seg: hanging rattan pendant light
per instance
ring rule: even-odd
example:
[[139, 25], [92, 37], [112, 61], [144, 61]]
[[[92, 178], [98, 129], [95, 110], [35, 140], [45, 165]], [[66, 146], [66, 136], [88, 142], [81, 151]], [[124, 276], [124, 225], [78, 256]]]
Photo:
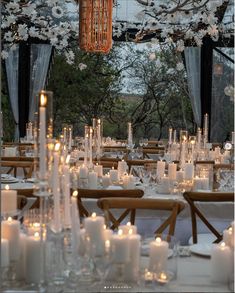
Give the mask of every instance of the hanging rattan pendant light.
[[80, 0], [79, 3], [79, 45], [82, 50], [89, 52], [93, 52], [108, 53], [112, 46], [112, 16], [113, 0]]

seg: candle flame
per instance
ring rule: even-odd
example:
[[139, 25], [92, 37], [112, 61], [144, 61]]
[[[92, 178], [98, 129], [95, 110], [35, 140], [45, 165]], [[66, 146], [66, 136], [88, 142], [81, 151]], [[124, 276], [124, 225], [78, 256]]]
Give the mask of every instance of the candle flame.
[[223, 242], [219, 245], [221, 245], [221, 247], [225, 247], [226, 246], [225, 242]]
[[131, 229], [128, 231], [129, 235], [132, 235], [133, 233], [133, 229]]
[[40, 227], [40, 223], [36, 223], [38, 222], [34, 223], [33, 222], [33, 227], [36, 228]]
[[160, 275], [160, 279], [162, 280], [166, 280], [167, 279], [167, 275], [166, 274], [162, 272]]
[[7, 221], [10, 222], [12, 222], [13, 218], [12, 220], [12, 217], [8, 217]]
[[155, 241], [158, 243], [161, 243], [161, 238], [159, 237], [157, 237]]
[[127, 226], [131, 226], [131, 222], [129, 222], [128, 221]]
[[8, 184], [5, 186], [5, 190], [9, 190], [10, 188]]
[[60, 147], [60, 143], [56, 143], [54, 149], [55, 151], [59, 151]]
[[106, 225], [104, 224], [103, 228], [104, 226], [104, 230], [106, 230]]
[[111, 244], [110, 246], [110, 240], [106, 240], [105, 243], [105, 248], [110, 248]]
[[76, 190], [74, 191], [73, 191], [72, 195], [73, 197], [77, 197], [78, 195], [78, 191]]
[[35, 238], [39, 238], [40, 236], [39, 232], [35, 232], [34, 235]]
[[121, 236], [123, 235], [123, 230], [121, 229], [118, 230], [118, 235]]
[[96, 213], [94, 211], [91, 216], [92, 218], [96, 218]]
[[66, 164], [69, 164], [70, 159], [71, 155], [67, 155], [66, 160]]
[[45, 107], [47, 103], [47, 95], [46, 97], [45, 92], [42, 91], [40, 94], [40, 106]]
[[233, 231], [232, 227], [229, 227], [228, 231], [231, 232]]

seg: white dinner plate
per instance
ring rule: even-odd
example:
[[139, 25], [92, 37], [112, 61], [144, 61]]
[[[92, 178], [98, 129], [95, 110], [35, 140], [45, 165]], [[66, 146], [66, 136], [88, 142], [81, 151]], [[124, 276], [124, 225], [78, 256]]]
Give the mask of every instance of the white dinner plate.
[[194, 244], [190, 246], [190, 251], [193, 253], [201, 256], [210, 257], [211, 255], [212, 244], [208, 243], [197, 243], [199, 244]]
[[15, 183], [19, 182], [19, 179], [12, 177], [11, 178], [5, 179], [1, 179], [1, 182], [4, 184], [9, 184], [7, 183], [11, 184], [9, 183]]

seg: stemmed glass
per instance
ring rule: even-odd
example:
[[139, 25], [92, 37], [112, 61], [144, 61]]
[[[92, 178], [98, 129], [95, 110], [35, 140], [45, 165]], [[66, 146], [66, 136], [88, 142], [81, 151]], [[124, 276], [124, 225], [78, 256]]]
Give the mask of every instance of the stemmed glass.
[[149, 139], [145, 138], [143, 140], [143, 146], [145, 146], [145, 148], [148, 144], [148, 140]]
[[151, 173], [150, 172], [148, 169], [142, 168], [141, 170], [140, 168], [140, 173], [139, 173], [141, 180], [142, 180], [145, 192], [145, 195], [148, 196], [149, 194], [149, 185]]

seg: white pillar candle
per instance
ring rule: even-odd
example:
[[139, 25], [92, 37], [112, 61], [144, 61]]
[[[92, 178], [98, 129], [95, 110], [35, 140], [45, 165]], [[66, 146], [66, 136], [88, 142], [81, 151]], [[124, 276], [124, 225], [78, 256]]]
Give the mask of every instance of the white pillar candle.
[[[101, 147], [101, 121], [99, 118], [97, 121], [97, 151], [98, 155], [100, 155]], [[100, 178], [102, 175], [99, 175]]]
[[70, 174], [69, 167], [68, 165], [64, 165], [63, 170], [63, 182], [64, 200], [64, 227], [66, 228], [70, 228], [71, 226], [71, 220], [70, 203]]
[[169, 177], [164, 175], [161, 179], [161, 185], [160, 183], [161, 187], [161, 191], [159, 192], [165, 193], [169, 193], [170, 183]]
[[[43, 254], [42, 256], [43, 247], [41, 245], [40, 235], [37, 231], [33, 236], [30, 236], [26, 237], [25, 244], [25, 279], [27, 283], [33, 283], [37, 284], [41, 282], [42, 278], [43, 268]], [[44, 245], [44, 242], [41, 243]]]
[[118, 182], [118, 170], [115, 170], [113, 166], [112, 168], [109, 173], [110, 173], [110, 179], [112, 183]]
[[231, 226], [229, 229], [223, 231], [223, 240], [225, 243], [225, 244], [231, 248], [235, 247], [234, 246], [234, 244], [233, 231]]
[[90, 127], [89, 134], [89, 165], [91, 166], [93, 165], [92, 156], [92, 145], [93, 141], [92, 136], [93, 132], [92, 127]]
[[17, 220], [13, 220], [10, 216], [8, 219], [1, 222], [2, 236], [4, 238], [8, 240], [9, 242], [9, 252], [10, 260], [12, 261], [16, 261], [19, 259], [20, 253], [20, 222]]
[[193, 191], [196, 191], [201, 190], [202, 186], [201, 185], [201, 178], [200, 178], [197, 176], [196, 176], [193, 181]]
[[76, 257], [79, 250], [79, 244], [81, 243], [80, 238], [80, 219], [78, 209], [77, 197], [78, 193], [77, 191], [74, 191], [72, 196], [71, 199], [71, 232], [72, 238], [71, 242], [72, 250], [73, 257]]
[[122, 230], [122, 234], [125, 235], [129, 235], [129, 231], [131, 230], [133, 235], [137, 233], [137, 226], [133, 225], [132, 226], [130, 222], [129, 222], [125, 225], [121, 225], [120, 224], [119, 229]]
[[168, 166], [168, 174], [169, 180], [176, 180], [176, 176], [177, 164], [173, 163], [169, 163]]
[[127, 163], [123, 160], [121, 161], [119, 161], [118, 164], [118, 174], [119, 180], [127, 170]]
[[87, 166], [87, 162], [88, 152], [88, 147], [89, 135], [87, 132], [85, 135], [85, 139], [84, 154], [84, 165]]
[[39, 117], [39, 126], [40, 130], [39, 137], [39, 147], [40, 145], [39, 152], [39, 172], [40, 178], [41, 180], [46, 178], [46, 170], [47, 172], [46, 163], [47, 163], [46, 158], [46, 111], [47, 97], [44, 91], [43, 90], [40, 94], [40, 98]]
[[97, 173], [93, 171], [92, 171], [88, 173], [88, 188], [91, 189], [97, 189], [98, 184], [98, 180]]
[[110, 240], [113, 234], [113, 230], [109, 229], [106, 229], [106, 227], [104, 224], [105, 227], [103, 232], [104, 240], [105, 241]]
[[173, 143], [176, 143], [176, 140], [177, 132], [178, 131], [174, 130], [173, 135]]
[[104, 174], [106, 175], [102, 176], [102, 184], [105, 189], [107, 187], [111, 184], [110, 179], [110, 175], [108, 174]]
[[128, 236], [124, 235], [123, 234], [121, 228], [118, 232], [118, 234], [113, 235], [111, 239], [111, 243], [112, 257], [114, 263], [119, 264], [125, 264], [129, 262], [130, 257], [130, 253], [129, 240]]
[[79, 172], [79, 178], [82, 179], [86, 179], [88, 176], [88, 169], [86, 165], [84, 164], [80, 167]]
[[103, 252], [104, 234], [103, 236], [104, 226], [104, 217], [98, 216], [96, 216], [96, 213], [92, 213], [91, 217], [88, 217], [84, 219], [84, 227], [86, 231], [86, 233], [90, 240], [91, 245], [95, 247], [96, 247], [96, 251], [98, 254]]
[[158, 161], [157, 164], [157, 175], [160, 179], [161, 178], [164, 176], [165, 170], [165, 164], [167, 164], [163, 161]]
[[201, 142], [201, 130], [199, 127], [197, 130], [197, 143], [199, 148], [200, 148]]
[[157, 237], [155, 241], [150, 242], [149, 262], [149, 270], [151, 271], [158, 272], [163, 271], [166, 269], [166, 265], [168, 256], [168, 248], [169, 246], [167, 242], [162, 240], [160, 239], [162, 238]]
[[1, 266], [2, 268], [9, 267], [9, 243], [8, 239], [1, 238]]
[[235, 132], [232, 132], [232, 143], [234, 146], [235, 142]]
[[4, 190], [1, 191], [1, 213], [8, 213], [15, 212], [17, 209], [17, 191], [15, 190], [11, 190], [9, 189], [9, 185], [6, 185]]
[[194, 175], [194, 167], [193, 163], [185, 163], [184, 170], [185, 176], [185, 180], [192, 180]]
[[204, 177], [199, 179], [201, 179], [201, 189], [204, 190], [209, 190], [210, 189], [209, 186], [209, 178]]
[[172, 143], [172, 130], [173, 132], [172, 128], [169, 128], [169, 132], [168, 143], [170, 146]]
[[228, 245], [227, 247], [223, 241], [221, 244], [213, 244], [213, 246], [211, 252], [211, 277], [212, 281], [220, 283], [227, 283], [231, 272], [230, 270], [231, 266], [231, 259], [232, 255], [231, 250]]
[[68, 146], [68, 150], [71, 151], [72, 147], [72, 127], [69, 127], [68, 131], [69, 133], [69, 139]]
[[184, 140], [181, 145], [180, 161], [181, 168], [183, 168], [185, 164], [185, 155], [186, 147], [186, 143]]
[[136, 234], [132, 234], [132, 230], [130, 229], [128, 234], [130, 251], [130, 260], [126, 265], [124, 271], [125, 280], [130, 281], [136, 281], [138, 280], [140, 265], [140, 242], [141, 238], [140, 235]]
[[16, 269], [16, 279], [19, 280], [24, 280], [25, 278], [25, 250], [26, 236], [27, 238], [26, 234], [20, 233], [20, 256], [18, 262], [17, 260]]
[[183, 182], [184, 178], [184, 172], [182, 169], [178, 171], [176, 171], [176, 181], [179, 183]]
[[122, 178], [123, 182], [123, 187], [124, 189], [128, 189], [130, 178], [131, 177], [127, 174], [125, 174], [125, 176], [124, 174]]
[[94, 171], [97, 173], [98, 177], [102, 177], [103, 175], [103, 166], [98, 164], [98, 162], [94, 167]]
[[58, 142], [55, 146], [55, 149], [53, 155], [53, 178], [52, 182], [53, 186], [53, 199], [54, 203], [53, 214], [53, 228], [54, 232], [58, 232], [61, 231], [61, 225], [60, 206], [60, 198], [59, 171], [59, 155], [58, 150], [59, 152], [60, 145]]

